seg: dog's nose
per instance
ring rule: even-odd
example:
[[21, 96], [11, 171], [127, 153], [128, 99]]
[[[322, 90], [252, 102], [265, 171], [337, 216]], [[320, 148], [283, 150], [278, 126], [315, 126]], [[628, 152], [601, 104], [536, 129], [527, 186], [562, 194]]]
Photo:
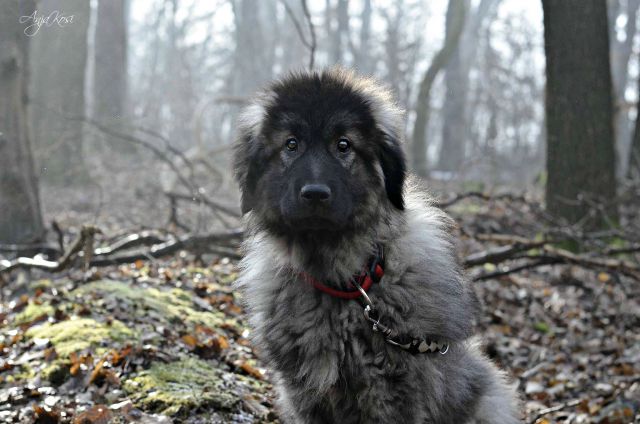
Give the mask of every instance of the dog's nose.
[[308, 201], [326, 201], [330, 199], [331, 195], [331, 190], [328, 185], [322, 184], [306, 184], [301, 188], [300, 192], [300, 196], [303, 200]]

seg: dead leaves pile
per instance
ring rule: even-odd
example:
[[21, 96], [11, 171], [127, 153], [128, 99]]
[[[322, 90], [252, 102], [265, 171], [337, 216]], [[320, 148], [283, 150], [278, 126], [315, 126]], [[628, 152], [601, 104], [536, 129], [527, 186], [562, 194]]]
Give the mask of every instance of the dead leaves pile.
[[[235, 266], [227, 260], [218, 261], [206, 267], [199, 266], [182, 257], [168, 262], [151, 264], [137, 263], [58, 279], [37, 281], [20, 278], [5, 294], [10, 300], [0, 304], [0, 423], [69, 423], [98, 424], [112, 422], [168, 423], [173, 422], [273, 422], [275, 418], [270, 387], [247, 339], [249, 333], [241, 319], [242, 311], [230, 286], [236, 275]], [[224, 372], [224, 396], [237, 399], [226, 409], [216, 411], [194, 402], [173, 408], [168, 416], [162, 413], [160, 405], [138, 403], [135, 393], [127, 392], [125, 383], [156, 364], [189, 363], [185, 358], [197, 358]], [[81, 340], [69, 340], [59, 334], [38, 338], [46, 327], [85, 321], [94, 323], [104, 338], [93, 340], [90, 332]], [[94, 284], [101, 288], [106, 281], [126, 282], [114, 296], [99, 292], [81, 290]], [[175, 303], [163, 317], [162, 308], [165, 297], [141, 302], [140, 293], [144, 290], [162, 296], [176, 296]], [[122, 287], [132, 288], [134, 297], [123, 296]], [[190, 310], [185, 305], [192, 307], [194, 316], [179, 319]], [[81, 349], [73, 350], [73, 342], [77, 342]]]
[[[149, 423], [178, 422], [194, 423], [215, 422], [259, 423], [276, 421], [268, 377], [250, 346], [239, 300], [230, 285], [236, 277], [235, 265], [227, 260], [202, 264], [184, 254], [168, 261], [143, 262], [84, 273], [73, 271], [66, 277], [40, 282], [22, 277], [5, 287], [4, 300], [0, 305], [0, 422], [78, 423], [135, 422]], [[525, 423], [582, 423], [625, 424], [640, 421], [640, 282], [618, 275], [571, 266], [547, 266], [473, 284], [484, 306], [478, 330], [490, 356], [508, 371], [522, 396]], [[140, 396], [126, 391], [127, 382], [156, 368], [158, 364], [189, 363], [188, 357], [224, 372], [225, 396], [208, 404], [188, 403], [170, 408], [166, 401], [142, 403]], [[493, 206], [456, 216], [464, 229], [462, 248], [464, 255], [489, 248], [466, 234], [514, 234], [533, 239], [540, 229], [526, 211], [519, 215], [507, 207]], [[87, 342], [82, 349], [71, 350], [69, 342], [33, 336], [35, 329], [81, 319], [93, 321], [108, 338]], [[138, 294], [143, 290], [178, 297], [172, 309], [159, 309], [166, 301], [165, 297], [158, 303], [136, 297], [105, 296], [105, 292], [89, 291], [77, 296], [77, 288], [106, 280], [124, 283]], [[195, 311], [196, 316], [183, 320], [185, 296]], [[164, 375], [152, 381], [171, 381], [171, 376]], [[203, 319], [201, 314], [209, 312], [214, 319]]]

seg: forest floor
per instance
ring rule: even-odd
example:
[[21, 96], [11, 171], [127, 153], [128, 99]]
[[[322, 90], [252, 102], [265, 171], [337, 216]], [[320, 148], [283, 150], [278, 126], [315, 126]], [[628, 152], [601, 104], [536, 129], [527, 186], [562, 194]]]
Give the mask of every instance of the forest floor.
[[[251, 345], [239, 295], [231, 289], [238, 272], [234, 260], [206, 256], [204, 261], [184, 252], [172, 257], [82, 270], [74, 268], [58, 273], [14, 271], [4, 286], [0, 306], [0, 423], [102, 423], [115, 422], [168, 423], [277, 423], [268, 371], [263, 368]], [[640, 282], [611, 272], [566, 265], [549, 265], [472, 283], [483, 305], [478, 331], [489, 356], [508, 372], [522, 397], [525, 423], [640, 423]], [[460, 247], [463, 255], [483, 250], [488, 246], [466, 236], [464, 232], [514, 230], [513, 213], [500, 207], [468, 205], [453, 211], [464, 230]], [[471, 270], [471, 277], [495, 269], [490, 264]]]

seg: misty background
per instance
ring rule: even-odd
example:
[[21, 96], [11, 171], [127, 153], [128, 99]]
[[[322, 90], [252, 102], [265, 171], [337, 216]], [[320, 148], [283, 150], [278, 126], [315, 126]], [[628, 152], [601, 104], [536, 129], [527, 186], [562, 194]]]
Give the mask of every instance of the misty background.
[[[36, 13], [46, 16], [53, 12], [75, 17], [72, 25], [44, 25], [31, 38], [31, 90], [34, 161], [45, 215], [64, 221], [65, 213], [81, 213], [80, 220], [105, 225], [107, 220], [124, 220], [132, 225], [157, 226], [169, 218], [172, 193], [185, 197], [177, 203], [190, 228], [204, 230], [219, 223], [210, 216], [211, 208], [198, 206], [206, 196], [234, 209], [239, 201], [230, 163], [235, 118], [249, 97], [267, 82], [290, 71], [307, 69], [313, 53], [315, 70], [339, 64], [373, 76], [389, 84], [406, 113], [407, 152], [414, 170], [433, 181], [434, 191], [441, 187], [480, 189], [507, 186], [516, 189], [535, 188], [544, 177], [544, 59], [541, 3], [506, 0], [463, 1], [466, 12], [463, 32], [448, 64], [438, 74], [431, 89], [425, 142], [418, 157], [410, 147], [420, 82], [444, 41], [448, 22], [446, 1], [331, 0], [308, 2], [308, 16], [299, 1], [255, 1], [247, 0], [202, 2], [177, 0], [87, 2], [83, 0], [41, 0]], [[621, 151], [628, 146], [635, 105], [636, 46], [632, 43], [630, 50], [613, 63], [622, 69], [629, 90], [620, 90], [621, 101], [629, 102], [619, 142]], [[622, 45], [629, 30], [624, 9], [617, 18], [612, 46]], [[142, 214], [130, 213], [141, 208]]]

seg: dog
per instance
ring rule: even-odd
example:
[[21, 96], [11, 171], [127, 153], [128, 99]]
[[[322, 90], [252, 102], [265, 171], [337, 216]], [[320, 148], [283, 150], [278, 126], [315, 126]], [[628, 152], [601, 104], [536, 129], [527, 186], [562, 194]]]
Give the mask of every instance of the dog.
[[471, 332], [479, 309], [477, 299], [463, 275], [455, 255], [452, 220], [430, 202], [407, 173], [402, 145], [403, 113], [388, 90], [375, 81], [341, 68], [318, 72], [293, 73], [262, 90], [240, 116], [234, 154], [236, 177], [241, 190], [241, 203], [246, 232], [237, 286], [246, 304], [254, 345], [273, 373], [280, 415], [284, 423], [480, 423], [509, 424], [519, 422], [517, 397], [503, 375], [482, 353]]

